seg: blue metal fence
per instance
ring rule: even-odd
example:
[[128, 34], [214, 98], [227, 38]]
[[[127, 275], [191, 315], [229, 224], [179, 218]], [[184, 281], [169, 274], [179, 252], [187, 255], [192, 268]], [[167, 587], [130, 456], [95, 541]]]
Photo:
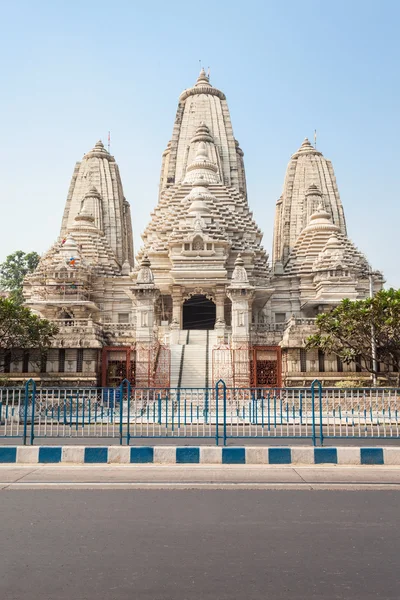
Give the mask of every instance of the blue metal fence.
[[36, 438], [117, 438], [120, 444], [129, 444], [135, 438], [202, 438], [225, 444], [231, 439], [289, 439], [300, 438], [322, 446], [325, 438], [400, 438], [399, 415], [399, 390], [376, 388], [354, 389], [324, 388], [318, 380], [307, 388], [228, 388], [221, 379], [213, 388], [135, 388], [126, 380], [117, 388], [40, 388], [30, 379], [23, 388], [0, 388], [0, 438], [20, 438], [23, 444], [33, 444]]

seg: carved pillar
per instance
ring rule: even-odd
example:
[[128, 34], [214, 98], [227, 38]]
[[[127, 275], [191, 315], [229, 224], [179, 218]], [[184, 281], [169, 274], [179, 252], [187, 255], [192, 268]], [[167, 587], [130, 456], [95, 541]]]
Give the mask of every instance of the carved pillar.
[[182, 327], [182, 291], [181, 286], [175, 284], [172, 288], [172, 305], [173, 303], [172, 310], [172, 320], [174, 324], [178, 323], [180, 330]]
[[251, 359], [250, 336], [251, 308], [254, 295], [254, 289], [249, 283], [243, 260], [239, 254], [236, 260], [231, 283], [227, 290], [227, 294], [232, 303], [232, 345], [234, 384], [237, 387], [249, 387], [251, 383], [250, 363]]
[[254, 289], [249, 283], [247, 274], [243, 260], [239, 254], [235, 262], [235, 267], [232, 276], [232, 280], [230, 285], [227, 289], [227, 294], [232, 303], [232, 342], [236, 344], [249, 343], [252, 304], [254, 295]]
[[237, 344], [249, 343], [250, 335], [250, 316], [251, 314], [250, 309], [254, 292], [253, 289], [231, 289], [228, 290], [228, 296], [232, 303], [232, 341]]
[[134, 292], [136, 299], [136, 341], [144, 341], [149, 342], [154, 340], [155, 309], [155, 305], [159, 291], [154, 287], [153, 289], [136, 289]]
[[225, 318], [224, 317], [224, 307], [226, 295], [225, 286], [222, 286], [218, 285], [216, 289], [215, 297], [216, 309], [216, 321], [219, 322], [224, 322]]
[[138, 273], [134, 289], [132, 290], [136, 300], [136, 345], [135, 378], [136, 386], [140, 386], [147, 387], [152, 385], [154, 369], [155, 354], [153, 350], [156, 339], [155, 314], [155, 307], [159, 294], [159, 290], [155, 287], [153, 274], [150, 267], [150, 261], [146, 255], [142, 261], [140, 269]]

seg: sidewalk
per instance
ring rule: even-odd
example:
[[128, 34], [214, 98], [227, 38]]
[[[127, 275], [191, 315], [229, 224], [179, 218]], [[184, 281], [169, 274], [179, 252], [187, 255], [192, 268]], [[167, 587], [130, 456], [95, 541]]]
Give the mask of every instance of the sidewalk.
[[199, 465], [195, 466], [125, 465], [82, 466], [14, 465], [0, 467], [0, 490], [10, 489], [15, 490], [48, 488], [54, 489], [170, 489], [281, 489], [317, 490], [330, 489], [363, 489], [367, 490], [390, 489], [400, 489], [400, 467], [378, 467], [304, 466], [238, 465]]

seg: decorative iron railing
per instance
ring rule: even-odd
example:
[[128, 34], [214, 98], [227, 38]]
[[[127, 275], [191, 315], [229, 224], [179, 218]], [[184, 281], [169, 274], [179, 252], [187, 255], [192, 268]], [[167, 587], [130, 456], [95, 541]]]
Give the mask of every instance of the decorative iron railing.
[[126, 380], [118, 388], [37, 388], [34, 380], [29, 380], [24, 388], [0, 388], [0, 438], [21, 438], [23, 444], [32, 443], [38, 438], [117, 438], [121, 443], [128, 443], [135, 438], [208, 438], [225, 444], [230, 438], [263, 439], [301, 438], [322, 446], [325, 438], [385, 438], [400, 439], [400, 405], [398, 389], [367, 388], [357, 389], [323, 388], [317, 379], [309, 388], [228, 388], [221, 379], [213, 388], [135, 388]]

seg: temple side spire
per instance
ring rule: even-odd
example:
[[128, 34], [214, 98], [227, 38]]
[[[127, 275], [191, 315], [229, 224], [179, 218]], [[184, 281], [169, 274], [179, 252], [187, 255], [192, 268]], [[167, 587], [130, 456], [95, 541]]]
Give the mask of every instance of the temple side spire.
[[82, 198], [87, 197], [94, 217], [96, 226], [105, 234], [112, 249], [119, 263], [123, 264], [126, 260], [133, 266], [133, 239], [129, 204], [124, 197], [122, 183], [118, 167], [114, 157], [106, 149], [100, 139], [90, 151], [84, 155], [82, 161], [76, 163], [69, 190], [65, 207], [60, 236], [64, 237], [73, 224], [76, 216], [81, 208]]
[[311, 214], [320, 201], [342, 233], [346, 235], [346, 222], [333, 168], [331, 161], [325, 158], [320, 151], [316, 150], [306, 137], [299, 149], [291, 157], [286, 173], [282, 195], [276, 205], [273, 247], [273, 262], [277, 267], [285, 263], [298, 237], [307, 224]]

